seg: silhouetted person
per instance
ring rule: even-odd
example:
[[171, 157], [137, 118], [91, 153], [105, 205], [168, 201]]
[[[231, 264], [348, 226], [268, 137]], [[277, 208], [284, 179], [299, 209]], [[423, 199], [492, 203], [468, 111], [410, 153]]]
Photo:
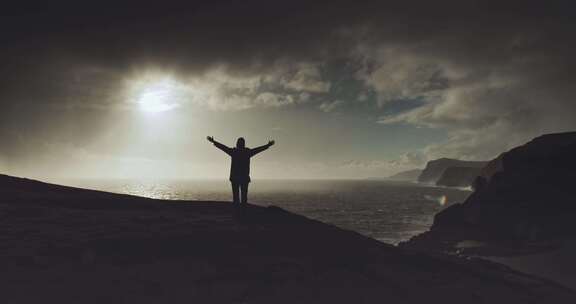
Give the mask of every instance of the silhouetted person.
[[[255, 155], [267, 149], [275, 143], [273, 140], [268, 142], [268, 144], [261, 146], [252, 149], [245, 147], [245, 140], [241, 137], [237, 139], [236, 146], [235, 148], [231, 148], [216, 141], [210, 135], [206, 138], [217, 147], [229, 155], [232, 159], [229, 179], [232, 185], [233, 199], [235, 206], [240, 206], [245, 207], [247, 203], [248, 187], [250, 181], [250, 158]], [[239, 195], [240, 191], [241, 193], [241, 201]]]

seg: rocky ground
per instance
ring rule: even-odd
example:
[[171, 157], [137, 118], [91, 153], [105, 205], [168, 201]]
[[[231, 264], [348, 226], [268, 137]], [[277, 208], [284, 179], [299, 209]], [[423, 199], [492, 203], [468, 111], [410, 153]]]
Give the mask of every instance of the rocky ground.
[[0, 175], [0, 296], [4, 303], [176, 303], [507, 303], [576, 303], [575, 292], [549, 281], [519, 273], [498, 264], [443, 255], [433, 256], [395, 247], [273, 207], [250, 206], [245, 214], [238, 213], [229, 203], [161, 201], [58, 186]]

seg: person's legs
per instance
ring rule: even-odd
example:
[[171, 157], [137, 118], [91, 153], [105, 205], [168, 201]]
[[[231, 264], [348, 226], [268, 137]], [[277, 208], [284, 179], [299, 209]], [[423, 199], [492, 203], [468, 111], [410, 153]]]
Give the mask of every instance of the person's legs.
[[242, 194], [241, 192], [242, 201], [241, 202], [243, 207], [246, 207], [248, 194], [248, 188], [249, 184], [248, 182], [244, 182], [240, 184]]
[[238, 206], [240, 202], [239, 196], [240, 184], [235, 182], [231, 182], [233, 197], [233, 202], [235, 206]]

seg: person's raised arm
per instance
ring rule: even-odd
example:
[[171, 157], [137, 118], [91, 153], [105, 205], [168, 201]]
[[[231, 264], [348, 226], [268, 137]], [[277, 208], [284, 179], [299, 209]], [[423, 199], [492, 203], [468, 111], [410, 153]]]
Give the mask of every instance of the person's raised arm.
[[211, 136], [207, 136], [207, 140], [212, 143], [218, 148], [229, 155], [231, 154], [232, 150], [232, 148], [228, 147], [225, 145], [218, 142]]
[[251, 150], [250, 156], [253, 156], [267, 149], [276, 143], [274, 142], [276, 141], [272, 140], [268, 142], [269, 143], [252, 149]]

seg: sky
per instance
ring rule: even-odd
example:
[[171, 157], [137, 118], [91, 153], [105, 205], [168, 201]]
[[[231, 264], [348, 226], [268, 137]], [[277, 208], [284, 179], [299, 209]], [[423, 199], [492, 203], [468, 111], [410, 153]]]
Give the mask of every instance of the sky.
[[568, 1], [244, 1], [155, 1], [152, 5], [142, 1], [56, 2], [8, 6], [0, 12], [0, 173], [31, 177], [108, 178], [226, 178], [230, 160], [205, 140], [208, 135], [230, 146], [242, 135], [250, 148], [276, 139], [276, 145], [252, 161], [252, 178], [352, 178], [383, 177], [405, 170], [423, 167], [428, 160], [444, 157], [472, 160], [487, 160], [540, 134], [575, 130], [576, 126], [576, 76], [575, 7]]

